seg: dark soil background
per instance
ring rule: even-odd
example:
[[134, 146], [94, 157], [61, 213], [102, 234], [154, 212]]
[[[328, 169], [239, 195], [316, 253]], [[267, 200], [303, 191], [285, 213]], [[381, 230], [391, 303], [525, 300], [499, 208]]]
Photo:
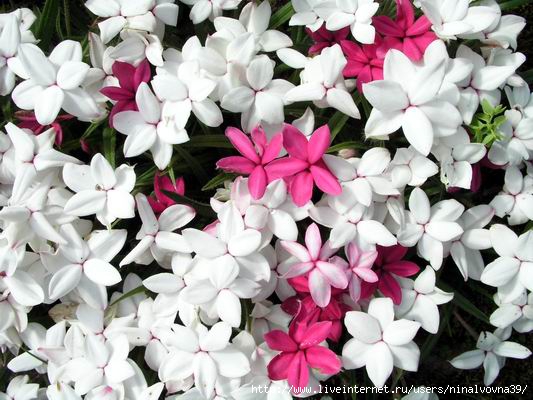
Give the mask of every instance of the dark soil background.
[[[455, 303], [440, 307], [442, 319], [440, 332], [433, 336], [420, 332], [417, 336], [417, 342], [423, 351], [418, 373], [407, 373], [393, 378], [401, 386], [441, 386], [451, 385], [455, 386], [476, 385], [483, 386], [483, 369], [466, 371], [458, 370], [452, 367], [447, 361], [465, 351], [474, 349], [477, 338], [472, 336], [484, 330], [494, 330], [489, 324], [473, 317]], [[528, 399], [533, 398], [533, 356], [526, 360], [515, 360], [509, 359], [493, 386], [530, 385], [524, 395], [482, 395], [478, 394], [440, 395], [440, 399], [515, 399], [519, 398]], [[440, 270], [445, 272], [442, 280], [472, 302], [486, 317], [495, 309], [486, 286], [473, 283], [465, 285], [453, 262]], [[59, 38], [68, 36], [81, 40], [82, 36], [92, 24], [93, 20], [84, 7], [82, 0], [60, 0], [59, 3], [63, 9], [68, 7], [71, 20], [69, 30], [61, 19], [49, 23], [56, 26]], [[511, 12], [527, 18], [528, 24], [519, 38], [519, 50], [527, 56], [527, 60], [520, 71], [532, 73], [533, 68], [533, 1]], [[181, 3], [178, 29], [169, 29], [168, 44], [179, 48], [184, 37], [195, 33], [191, 25], [187, 23], [189, 7]], [[0, 0], [0, 11], [5, 12], [18, 7], [41, 8], [45, 0], [30, 1]], [[503, 175], [496, 174], [485, 178], [484, 185], [488, 190], [475, 199], [476, 203], [490, 202], [491, 187], [501, 187]], [[533, 337], [528, 334], [513, 334], [512, 339], [533, 349]], [[369, 386], [369, 382], [362, 369], [355, 371], [351, 381], [360, 384]], [[2, 377], [7, 371], [0, 369], [0, 391], [5, 389]], [[271, 1], [274, 11], [287, 1]], [[200, 35], [205, 34], [205, 27], [196, 26], [196, 33]], [[378, 398], [378, 396], [359, 395], [359, 398]], [[335, 400], [343, 395], [332, 395]], [[382, 394], [381, 398], [391, 398]]]

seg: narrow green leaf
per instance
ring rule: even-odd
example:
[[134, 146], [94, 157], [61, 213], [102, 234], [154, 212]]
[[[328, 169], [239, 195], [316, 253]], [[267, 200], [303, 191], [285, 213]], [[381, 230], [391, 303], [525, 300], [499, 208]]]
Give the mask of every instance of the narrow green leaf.
[[104, 156], [109, 162], [114, 169], [115, 167], [115, 162], [116, 140], [116, 131], [110, 127], [106, 127], [103, 131], [103, 148]]
[[163, 191], [165, 195], [169, 197], [173, 200], [180, 204], [186, 204], [192, 206], [199, 214], [207, 217], [212, 218], [216, 216], [216, 214], [213, 210], [210, 205], [190, 198], [186, 196], [183, 196], [173, 192]]
[[206, 191], [211, 190], [218, 187], [219, 186], [223, 185], [224, 182], [228, 180], [233, 180], [235, 176], [237, 175], [229, 173], [223, 172], [213, 178], [201, 188], [202, 191]]
[[500, 8], [505, 11], [508, 11], [513, 10], [527, 4], [531, 4], [531, 0], [509, 0], [511, 1], [507, 1], [500, 4]]
[[294, 10], [291, 2], [288, 2], [276, 12], [274, 14], [271, 18], [270, 23], [270, 29], [276, 29], [288, 21], [294, 14]]
[[331, 141], [332, 143], [335, 138], [340, 132], [348, 120], [349, 116], [339, 111], [337, 111], [330, 120], [329, 123], [331, 131]]
[[330, 147], [327, 151], [327, 153], [333, 153], [346, 149], [360, 149], [364, 148], [363, 144], [361, 142], [355, 141], [347, 141], [335, 145]]
[[453, 288], [441, 281], [440, 285], [441, 289], [448, 291], [454, 292], [454, 298], [453, 297], [452, 303], [456, 305], [461, 309], [473, 317], [478, 319], [483, 322], [489, 324], [489, 319], [485, 313], [483, 312], [465, 297], [456, 291], [453, 291]]
[[223, 135], [200, 135], [191, 137], [190, 141], [186, 142], [181, 145], [182, 147], [193, 148], [233, 148], [233, 147], [227, 138]]
[[173, 147], [176, 152], [191, 168], [193, 173], [200, 182], [205, 182], [209, 180], [209, 176], [202, 165], [198, 161], [195, 157], [194, 157], [186, 150], [179, 145]]
[[40, 16], [38, 21], [36, 25], [35, 34], [36, 38], [39, 39], [39, 45], [46, 53], [48, 50], [56, 27], [54, 23], [57, 19], [59, 12], [60, 7], [59, 0], [46, 0]]
[[144, 286], [139, 286], [122, 295], [109, 305], [109, 307], [111, 307], [126, 299], [145, 292], [146, 290]]

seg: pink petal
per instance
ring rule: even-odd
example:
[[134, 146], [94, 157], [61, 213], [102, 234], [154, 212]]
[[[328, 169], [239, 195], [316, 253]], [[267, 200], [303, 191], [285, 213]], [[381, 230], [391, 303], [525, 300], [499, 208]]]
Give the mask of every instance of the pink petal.
[[408, 250], [409, 249], [400, 245], [396, 245], [388, 247], [377, 246], [378, 253], [381, 260], [380, 264], [391, 263], [391, 262], [400, 260], [404, 258]]
[[264, 339], [269, 347], [273, 350], [287, 352], [293, 352], [298, 350], [298, 346], [290, 337], [287, 333], [280, 330], [273, 330], [264, 334]]
[[314, 368], [318, 369], [322, 374], [330, 375], [331, 374], [336, 374], [340, 371], [341, 367], [341, 362], [338, 356], [331, 350], [325, 347], [319, 346], [313, 346], [315, 347], [308, 348], [305, 352], [306, 359], [309, 365]]
[[254, 147], [251, 141], [248, 136], [238, 129], [233, 127], [228, 127], [225, 132], [225, 134], [231, 142], [236, 149], [246, 158], [256, 164], [260, 164], [260, 160]]
[[364, 64], [368, 63], [369, 60], [360, 46], [353, 42], [348, 40], [342, 40], [341, 43], [341, 47], [344, 53], [348, 59], [352, 60], [357, 61]]
[[267, 367], [268, 371], [268, 375], [270, 379], [275, 380], [282, 380], [287, 379], [290, 366], [294, 358], [297, 353], [280, 353], [271, 360]]
[[405, 38], [404, 41], [403, 53], [408, 56], [411, 60], [416, 61], [420, 60], [423, 56], [423, 54], [417, 46], [415, 41], [409, 38]]
[[268, 177], [269, 182], [278, 179], [292, 176], [301, 172], [308, 168], [308, 162], [297, 158], [287, 157], [278, 159], [274, 160], [264, 167]]
[[329, 283], [318, 269], [314, 268], [309, 274], [309, 281], [308, 285], [313, 301], [320, 307], [324, 308], [329, 304], [331, 297], [331, 287]]
[[323, 321], [325, 322], [320, 322], [310, 325], [305, 331], [300, 342], [300, 348], [303, 349], [309, 348], [315, 346], [324, 341], [327, 337], [332, 324], [331, 321]]
[[144, 82], [148, 83], [152, 77], [151, 76], [150, 64], [147, 59], [144, 60], [140, 63], [136, 69], [133, 79], [133, 83], [136, 89], [142, 82]]
[[284, 124], [282, 134], [283, 132], [283, 142], [284, 146], [287, 151], [291, 156], [301, 160], [307, 160], [308, 156], [308, 143], [307, 139], [303, 133], [293, 126], [288, 124]]
[[419, 272], [420, 268], [414, 263], [409, 261], [396, 261], [389, 264], [384, 265], [383, 268], [384, 269], [397, 275], [404, 277], [412, 276]]
[[308, 161], [310, 164], [314, 164], [320, 160], [321, 160], [324, 154], [327, 150], [330, 144], [330, 130], [327, 124], [322, 126], [315, 130], [310, 139], [308, 145]]
[[326, 193], [334, 196], [342, 194], [342, 188], [336, 177], [328, 170], [326, 166], [312, 165], [310, 169], [314, 181], [319, 189]]
[[367, 268], [356, 268], [354, 271], [356, 275], [362, 279], [363, 281], [371, 283], [378, 282], [379, 278], [375, 272], [371, 269]]
[[350, 267], [353, 267], [358, 265], [361, 254], [362, 253], [358, 247], [354, 242], [350, 242], [346, 247], [346, 253]]
[[117, 101], [123, 101], [132, 100], [134, 97], [133, 93], [126, 90], [120, 87], [112, 86], [108, 86], [101, 89], [100, 88], [100, 93], [112, 100]]
[[[430, 32], [431, 26], [432, 24], [426, 16], [421, 16], [421, 17], [417, 19], [417, 21], [408, 28], [406, 32], [406, 36], [417, 36], [427, 33], [425, 32]], [[433, 33], [431, 35], [435, 36]]]
[[318, 227], [316, 223], [312, 223], [306, 230], [305, 239], [306, 246], [308, 250], [312, 260], [318, 259], [322, 245], [321, 235]]
[[294, 203], [298, 206], [303, 206], [310, 201], [312, 196], [313, 190], [313, 175], [306, 171], [302, 171], [295, 176], [291, 183], [290, 188], [291, 196]]
[[398, 282], [394, 278], [391, 274], [384, 273], [381, 277], [379, 281], [378, 287], [384, 296], [388, 297], [392, 299], [394, 304], [398, 305], [401, 303], [402, 295], [401, 288]]
[[264, 164], [269, 163], [279, 156], [280, 153], [283, 146], [283, 136], [280, 132], [273, 137], [268, 145], [266, 145], [265, 150], [260, 161]]
[[265, 148], [267, 144], [267, 140], [266, 135], [264, 131], [261, 126], [257, 125], [257, 126], [253, 128], [250, 134], [252, 140], [256, 147], [257, 147], [261, 150], [258, 152], [260, 156], [263, 154], [264, 148]]
[[384, 36], [388, 36], [403, 37], [404, 33], [397, 23], [393, 21], [387, 16], [377, 16], [372, 19], [372, 23], [374, 26], [377, 32]]
[[112, 70], [113, 74], [119, 81], [120, 86], [125, 89], [135, 94], [136, 90], [133, 80], [135, 73], [135, 67], [130, 64], [125, 62], [115, 61], [112, 66]]
[[414, 21], [414, 10], [410, 0], [396, 0], [397, 12], [397, 18], [398, 22], [401, 22], [402, 26], [407, 27], [411, 26]]
[[346, 274], [346, 270], [339, 266], [334, 264], [322, 261], [317, 261], [316, 266], [331, 286], [340, 289], [345, 289], [348, 285], [348, 280]]
[[360, 93], [362, 93], [362, 85], [366, 83], [372, 82], [374, 80], [372, 74], [372, 70], [369, 64], [360, 70], [360, 71], [357, 77], [357, 88]]
[[312, 262], [300, 262], [302, 263], [297, 263], [291, 266], [289, 269], [283, 276], [284, 279], [288, 279], [293, 278], [304, 275], [308, 272], [314, 267], [314, 263]]
[[302, 262], [309, 262], [313, 260], [307, 248], [300, 244], [296, 242], [292, 241], [281, 241], [280, 243], [283, 248], [292, 255]]
[[363, 281], [362, 283], [361, 281], [361, 289], [360, 298], [363, 299], [367, 299], [371, 297], [375, 292], [378, 287], [378, 283], [371, 283]]
[[303, 390], [307, 385], [309, 381], [309, 371], [307, 363], [303, 352], [298, 352], [295, 356], [290, 363], [289, 368], [287, 380], [292, 390], [297, 392], [297, 388]]
[[257, 165], [252, 172], [249, 177], [248, 182], [248, 186], [251, 196], [255, 199], [261, 199], [265, 192], [267, 184], [267, 176], [265, 171], [262, 165]]
[[233, 172], [246, 175], [251, 173], [257, 165], [245, 157], [237, 156], [231, 156], [223, 158], [217, 162], [217, 168], [223, 169], [225, 171], [229, 172]]

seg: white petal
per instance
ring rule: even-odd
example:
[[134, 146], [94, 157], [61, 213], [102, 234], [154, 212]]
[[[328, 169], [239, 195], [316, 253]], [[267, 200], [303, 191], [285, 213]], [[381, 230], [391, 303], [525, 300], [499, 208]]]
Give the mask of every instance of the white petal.
[[121, 281], [121, 277], [118, 271], [109, 263], [99, 259], [89, 259], [84, 263], [83, 268], [85, 275], [92, 281], [99, 284], [106, 286], [111, 286]]
[[388, 346], [385, 342], [379, 342], [374, 344], [368, 354], [366, 369], [368, 375], [373, 384], [377, 387], [383, 387], [386, 381], [392, 372], [393, 368], [393, 358], [390, 350]]

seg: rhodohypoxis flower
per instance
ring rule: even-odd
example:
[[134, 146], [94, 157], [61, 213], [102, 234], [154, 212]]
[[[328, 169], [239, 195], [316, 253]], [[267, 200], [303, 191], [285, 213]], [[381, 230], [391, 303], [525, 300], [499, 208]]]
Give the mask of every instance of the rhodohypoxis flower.
[[65, 213], [78, 216], [83, 216], [95, 214], [99, 221], [105, 225], [109, 225], [118, 218], [134, 218], [134, 198], [130, 193], [134, 187], [136, 178], [133, 168], [124, 164], [114, 170], [106, 159], [101, 154], [97, 154], [92, 158], [90, 166], [67, 163], [63, 169], [63, 179], [67, 187], [77, 193], [65, 203]]
[[310, 368], [317, 368], [322, 374], [329, 375], [336, 374], [340, 371], [341, 363], [337, 355], [331, 350], [320, 344], [326, 340], [332, 323], [328, 321], [309, 324], [302, 322], [292, 322], [288, 333], [278, 330], [274, 330], [264, 335], [264, 339], [270, 348], [280, 352], [277, 356], [272, 359], [268, 365], [268, 375], [273, 380], [281, 380], [286, 379], [291, 386], [293, 393], [298, 393], [298, 389], [303, 389], [309, 384], [313, 385], [314, 382], [310, 382]]
[[55, 140], [54, 142], [56, 146], [60, 147], [63, 141], [63, 130], [60, 122], [70, 120], [76, 117], [66, 114], [58, 116], [55, 121], [50, 124], [46, 126], [39, 124], [36, 118], [35, 113], [31, 112], [20, 111], [15, 113], [17, 119], [21, 121], [17, 126], [22, 129], [30, 129], [35, 135], [39, 135], [47, 130], [47, 127], [53, 128], [55, 132]]
[[226, 171], [249, 175], [248, 182], [248, 188], [253, 198], [258, 199], [262, 198], [265, 192], [266, 187], [270, 180], [268, 176], [268, 164], [278, 157], [282, 148], [283, 136], [281, 133], [277, 134], [268, 142], [264, 131], [259, 127], [254, 128], [251, 133], [251, 139], [241, 131], [235, 128], [230, 127], [226, 129], [226, 135], [233, 145], [239, 152], [242, 156], [232, 156], [223, 158], [217, 162], [217, 167]]
[[161, 175], [159, 172], [154, 177], [154, 197], [148, 197], [148, 202], [156, 214], [160, 214], [167, 208], [177, 203], [163, 192], [177, 193], [176, 194], [183, 196], [185, 192], [185, 183], [183, 177], [178, 177], [173, 184], [170, 177]]
[[218, 377], [233, 378], [239, 378], [250, 372], [250, 363], [244, 353], [239, 350], [237, 346], [229, 342], [232, 332], [230, 326], [223, 322], [218, 322], [209, 329], [198, 323], [190, 327], [175, 324], [171, 326], [172, 331], [165, 335], [170, 347], [170, 351], [159, 368], [159, 376], [162, 381], [183, 380], [192, 376], [197, 390], [203, 398], [210, 398], [213, 394]]
[[60, 232], [65, 238], [68, 243], [59, 246], [57, 254], [43, 254], [43, 263], [52, 275], [48, 287], [49, 297], [54, 300], [67, 295], [79, 285], [81, 280], [85, 278], [98, 285], [111, 286], [121, 281], [121, 276], [114, 266], [109, 263], [125, 245], [127, 230], [110, 230], [94, 231], [90, 238], [85, 242], [71, 224], [66, 224], [61, 227]]
[[28, 400], [37, 399], [39, 387], [39, 384], [33, 383], [29, 383], [29, 375], [20, 375], [11, 379], [7, 387], [6, 393], [0, 392], [0, 399], [5, 400]]
[[415, 20], [414, 8], [410, 0], [396, 0], [396, 20], [393, 21], [391, 18], [385, 15], [377, 16], [373, 18], [373, 24], [377, 32], [387, 38], [388, 45], [401, 51], [414, 61], [417, 61], [421, 59], [428, 45], [438, 37], [431, 30], [431, 23], [426, 16], [422, 16]]
[[389, 173], [395, 188], [402, 188], [407, 185], [412, 186], [420, 186], [425, 183], [428, 178], [438, 173], [439, 169], [435, 163], [422, 155], [411, 146], [407, 148], [397, 148], [393, 158], [387, 171]]
[[282, 124], [285, 118], [283, 109], [285, 104], [284, 95], [295, 86], [291, 83], [282, 79], [273, 79], [275, 62], [266, 55], [260, 55], [253, 59], [246, 69], [245, 75], [246, 79], [242, 79], [242, 85], [237, 86], [228, 91], [221, 100], [221, 107], [229, 111], [241, 113], [241, 124], [244, 130], [248, 132], [259, 124], [267, 124], [275, 126]]
[[510, 326], [517, 332], [525, 333], [533, 330], [533, 292], [528, 294], [525, 290], [524, 293], [511, 303], [506, 303], [500, 302], [498, 297], [495, 295], [495, 301], [498, 307], [490, 316], [490, 323], [494, 326], [504, 329]]
[[396, 306], [402, 302], [402, 293], [401, 288], [396, 277], [408, 277], [414, 275], [419, 272], [419, 267], [414, 262], [403, 260], [408, 250], [408, 249], [399, 245], [388, 247], [377, 246], [378, 253], [374, 263], [373, 271], [378, 279], [373, 281], [369, 279], [360, 282], [360, 297], [364, 299], [368, 298], [378, 289], [385, 296], [391, 298]]
[[120, 266], [126, 265], [134, 261], [143, 264], [148, 264], [155, 259], [162, 259], [165, 252], [173, 252], [190, 253], [190, 249], [184, 238], [180, 234], [172, 232], [189, 223], [195, 216], [195, 211], [192, 207], [185, 205], [173, 205], [168, 207], [161, 213], [157, 219], [145, 195], [140, 193], [136, 195], [137, 210], [142, 221], [142, 226], [136, 237], [140, 241], [132, 251], [120, 262]]
[[326, 18], [326, 28], [332, 31], [336, 31], [345, 27], [349, 26], [353, 37], [361, 43], [370, 44], [374, 42], [375, 33], [375, 29], [372, 25], [372, 18], [380, 6], [372, 0], [336, 0], [336, 7], [332, 7], [332, 12]]
[[406, 222], [405, 226], [401, 227], [398, 233], [398, 242], [404, 246], [411, 247], [417, 244], [418, 255], [430, 262], [431, 266], [437, 270], [441, 267], [444, 254], [444, 243], [454, 240], [460, 237], [464, 230], [456, 221], [462, 214], [464, 210], [464, 206], [455, 199], [445, 200], [439, 202], [431, 206], [428, 198], [425, 192], [417, 186], [411, 193], [409, 199], [409, 212], [406, 212]]
[[338, 250], [331, 247], [327, 241], [323, 246], [318, 226], [314, 223], [308, 227], [305, 237], [306, 247], [296, 242], [282, 241], [281, 245], [299, 261], [291, 267], [284, 277], [288, 279], [303, 275], [309, 273], [309, 287], [311, 295], [316, 304], [321, 307], [325, 307], [329, 304], [331, 296], [331, 287], [345, 289], [348, 285], [348, 281], [345, 270], [343, 267], [328, 261], [331, 256]]
[[[314, 42], [314, 43], [308, 50], [309, 55], [316, 55], [320, 54], [323, 49], [329, 47], [333, 46], [335, 44], [341, 44], [346, 38], [349, 32], [349, 28], [346, 27], [337, 31], [329, 31], [325, 26], [321, 26], [318, 30], [313, 32], [311, 29], [306, 29], [306, 32]], [[346, 42], [351, 43], [351, 42], [346, 40]]]
[[[401, 127], [405, 136], [411, 145], [424, 156], [429, 154], [435, 137], [448, 136], [455, 134], [462, 121], [461, 115], [452, 103], [436, 97], [443, 83], [446, 65], [445, 60], [433, 57], [434, 51], [430, 51], [432, 44], [426, 49], [427, 59], [422, 66], [416, 65], [403, 53], [394, 49], [389, 50], [385, 58], [384, 67], [384, 80], [376, 81], [363, 85], [363, 91], [364, 95], [374, 108], [373, 108], [365, 127], [365, 133], [367, 137], [380, 137], [393, 133]], [[439, 41], [435, 41], [436, 46], [440, 46]]]
[[505, 362], [505, 358], [525, 359], [531, 355], [531, 351], [518, 343], [507, 341], [511, 331], [497, 330], [493, 333], [484, 331], [480, 333], [476, 346], [477, 350], [468, 351], [454, 358], [450, 362], [455, 368], [464, 369], [474, 369], [483, 366], [485, 372], [484, 377], [484, 384], [487, 386], [491, 385], [497, 377]]
[[38, 122], [42, 125], [49, 125], [56, 119], [61, 109], [79, 119], [88, 121], [98, 118], [101, 112], [93, 98], [81, 86], [89, 71], [89, 66], [82, 61], [82, 52], [81, 43], [67, 40], [57, 45], [48, 58], [37, 46], [29, 44], [19, 49], [18, 57], [24, 66], [24, 81], [18, 84], [12, 94], [13, 100], [18, 107], [24, 110], [34, 110]]
[[151, 77], [150, 66], [147, 60], [143, 60], [137, 67], [125, 62], [115, 61], [112, 66], [113, 75], [118, 79], [118, 86], [108, 86], [104, 87], [99, 91], [104, 95], [115, 102], [111, 111], [108, 117], [110, 126], [113, 127], [113, 120], [115, 115], [123, 111], [138, 111], [138, 107], [136, 101], [136, 95], [139, 85], [143, 82], [148, 83]]
[[346, 255], [348, 260], [348, 269], [350, 274], [349, 281], [349, 292], [352, 299], [356, 302], [361, 298], [361, 281], [372, 283], [379, 281], [380, 278], [372, 268], [373, 264], [378, 256], [378, 251], [362, 251], [355, 243], [351, 242], [345, 248]]
[[533, 177], [529, 175], [523, 176], [518, 167], [512, 165], [507, 167], [505, 174], [505, 183], [503, 187], [503, 191], [494, 198], [490, 204], [494, 209], [497, 216], [501, 218], [508, 216], [507, 220], [510, 225], [517, 225], [525, 223], [533, 219]]
[[520, 296], [525, 289], [533, 290], [533, 232], [527, 231], [518, 237], [512, 230], [505, 226], [500, 224], [491, 225], [490, 234], [493, 248], [499, 256], [498, 258], [486, 266], [480, 278], [481, 282], [498, 288], [498, 295], [503, 302], [511, 302]]
[[324, 155], [330, 144], [331, 139], [329, 127], [325, 125], [317, 129], [308, 141], [305, 135], [296, 128], [291, 125], [286, 124], [283, 129], [283, 140], [284, 146], [291, 157], [277, 160], [271, 163], [268, 170], [271, 179], [286, 177], [290, 180], [290, 192], [295, 205], [302, 206], [311, 200], [314, 185], [324, 192], [334, 196], [338, 195], [343, 191], [337, 179], [332, 173], [324, 161]]
[[396, 315], [401, 316], [402, 318], [416, 321], [420, 323], [422, 328], [428, 332], [434, 334], [438, 332], [440, 320], [438, 305], [446, 303], [453, 299], [453, 293], [447, 293], [436, 287], [436, 275], [434, 269], [429, 266], [427, 266], [417, 277], [413, 283], [411, 280], [402, 280], [402, 301], [396, 310]]
[[242, 0], [180, 0], [186, 4], [192, 6], [189, 16], [194, 25], [200, 23], [208, 18], [212, 19], [221, 15], [222, 15], [222, 11], [229, 10], [233, 10], [237, 8]]
[[16, 56], [20, 46], [25, 46], [22, 42], [20, 23], [20, 19], [16, 13], [6, 14], [6, 20], [1, 28], [0, 39], [0, 76], [2, 76], [0, 83], [0, 95], [4, 96], [11, 93], [15, 85], [15, 74], [17, 70], [17, 62], [18, 60]]
[[366, 366], [367, 374], [375, 386], [382, 387], [392, 372], [394, 366], [409, 371], [417, 371], [420, 352], [418, 346], [412, 341], [421, 325], [417, 322], [411, 321], [405, 319], [395, 320], [392, 300], [385, 298], [375, 298], [370, 302], [367, 313], [359, 311], [349, 311], [345, 317], [345, 325], [352, 338], [344, 345], [342, 353], [343, 364], [346, 369], [354, 369]]

